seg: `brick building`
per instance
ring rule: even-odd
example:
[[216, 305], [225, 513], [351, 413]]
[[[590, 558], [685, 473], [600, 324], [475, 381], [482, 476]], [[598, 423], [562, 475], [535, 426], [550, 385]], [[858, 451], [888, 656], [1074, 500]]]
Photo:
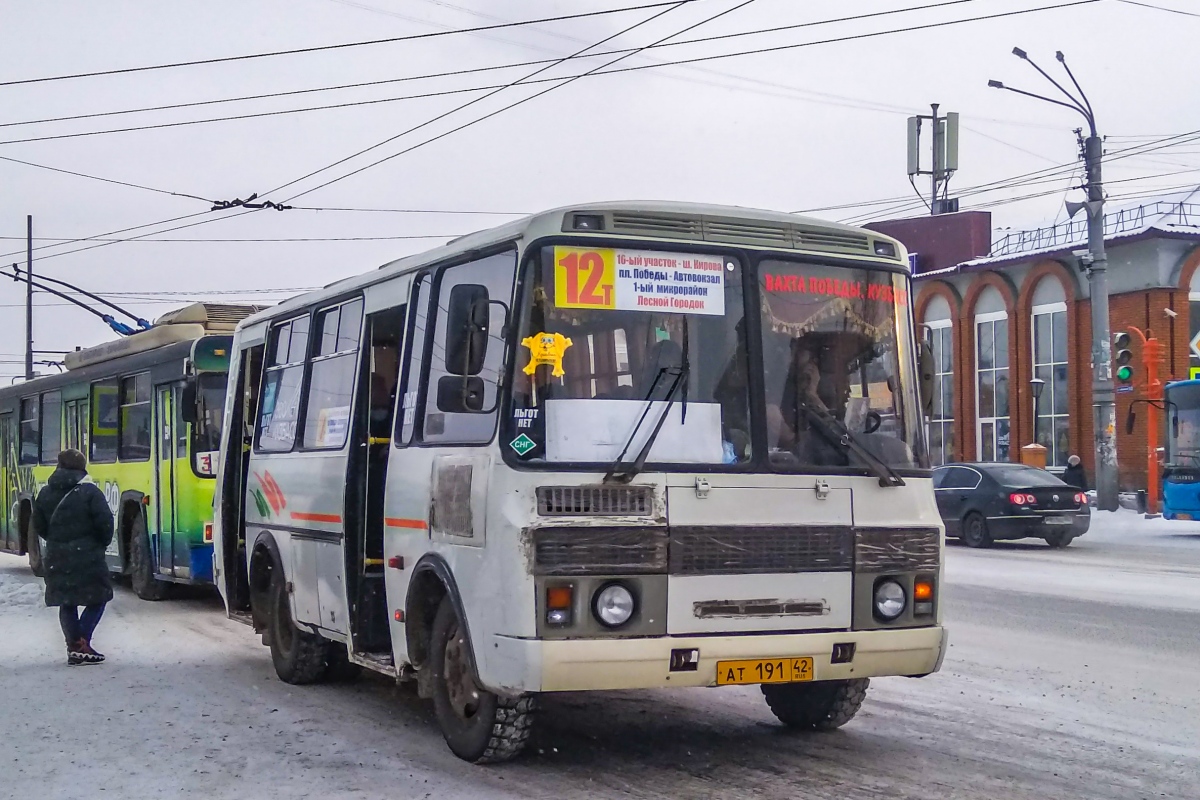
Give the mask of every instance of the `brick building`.
[[[1086, 248], [1086, 220], [992, 238], [990, 213], [976, 211], [878, 223], [868, 226], [901, 239], [915, 256], [915, 320], [929, 331], [938, 365], [938, 397], [929, 429], [935, 463], [956, 460], [1019, 460], [1019, 448], [1035, 440], [1035, 411], [1030, 380], [1036, 376], [1046, 381], [1037, 410], [1036, 439], [1046, 447], [1049, 468], [1062, 468], [1070, 454], [1080, 455], [1090, 476], [1094, 476], [1093, 413], [1091, 398], [1091, 319], [1087, 277], [1074, 254]], [[1166, 378], [1184, 379], [1200, 361], [1188, 344], [1200, 330], [1200, 188], [1188, 200], [1145, 205], [1105, 215], [1111, 328], [1115, 331], [1131, 326], [1150, 330], [1167, 345]], [[1136, 392], [1117, 394], [1117, 450], [1121, 490], [1145, 489], [1147, 437], [1142, 413], [1131, 435], [1125, 432], [1125, 417]]]

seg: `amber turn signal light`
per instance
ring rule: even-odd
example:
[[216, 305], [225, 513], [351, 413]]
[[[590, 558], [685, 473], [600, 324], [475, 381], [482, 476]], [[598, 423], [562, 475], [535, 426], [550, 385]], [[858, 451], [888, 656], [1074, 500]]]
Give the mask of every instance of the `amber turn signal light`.
[[932, 601], [934, 594], [934, 589], [932, 580], [918, 578], [914, 585], [914, 601]]
[[555, 626], [563, 626], [568, 625], [572, 622], [573, 586], [569, 585], [547, 586], [546, 593], [546, 623]]

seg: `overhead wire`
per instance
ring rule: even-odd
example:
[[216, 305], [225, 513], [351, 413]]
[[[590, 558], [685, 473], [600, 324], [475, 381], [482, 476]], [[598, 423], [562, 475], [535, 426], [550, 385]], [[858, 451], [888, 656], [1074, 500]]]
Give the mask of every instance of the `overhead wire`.
[[0, 156], [0, 160], [55, 172], [93, 180], [152, 192], [167, 195], [193, 199], [209, 203], [214, 201], [196, 195], [180, 192], [176, 192], [134, 183], [89, 174], [50, 166], [19, 159], [4, 156]]
[[[511, 84], [496, 86], [469, 87], [393, 97], [251, 113], [99, 130], [26, 137], [0, 141], [0, 145], [6, 145], [183, 127], [187, 126], [373, 105], [480, 91], [499, 91]], [[666, 67], [688, 65], [715, 60], [761, 54], [888, 35], [1095, 3], [1102, 0], [1073, 0], [1066, 3], [887, 30], [734, 52], [630, 66], [609, 70], [590, 70], [580, 75], [561, 77], [562, 81], [572, 81], [578, 78], [630, 72]], [[396, 81], [465, 74], [472, 72], [511, 68], [515, 66], [541, 64], [546, 66], [531, 74], [536, 75], [551, 67], [576, 58], [602, 57], [612, 54], [634, 55], [657, 46], [669, 46], [663, 42], [640, 48], [607, 51], [586, 55], [571, 55], [558, 59], [549, 59], [498, 66], [446, 72], [391, 80]], [[852, 20], [855, 16], [769, 29], [684, 41], [676, 44], [688, 44], [733, 36], [774, 32], [786, 27], [803, 27]], [[521, 83], [553, 82], [559, 78], [530, 80], [528, 75]], [[470, 105], [488, 98], [490, 94], [465, 104]]]
[[0, 81], [0, 87], [40, 83], [171, 69], [186, 67], [243, 61], [316, 52], [338, 50], [441, 37], [593, 17], [672, 6], [680, 0], [667, 0], [660, 2], [547, 17], [459, 29], [429, 32], [361, 41], [307, 47], [176, 62], [42, 77]]

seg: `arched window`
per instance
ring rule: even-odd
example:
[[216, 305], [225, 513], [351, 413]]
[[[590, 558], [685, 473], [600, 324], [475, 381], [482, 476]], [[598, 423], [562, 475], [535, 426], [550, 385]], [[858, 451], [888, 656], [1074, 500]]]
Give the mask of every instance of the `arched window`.
[[977, 446], [978, 458], [983, 461], [1010, 461], [1009, 367], [1008, 348], [1009, 325], [1003, 297], [996, 288], [989, 286], [981, 292], [975, 307]]
[[954, 364], [952, 316], [949, 303], [942, 296], [934, 296], [927, 305], [924, 316], [924, 324], [928, 330], [935, 363], [935, 384], [933, 410], [928, 423], [928, 436], [931, 459], [935, 466], [954, 460], [954, 412], [953, 408], [954, 382], [953, 378]]
[[1041, 399], [1035, 402], [1036, 424], [1035, 441], [1047, 448], [1047, 466], [1065, 467], [1069, 456], [1068, 372], [1067, 311], [1062, 283], [1056, 278], [1048, 275], [1038, 283], [1033, 293], [1031, 325], [1033, 376], [1044, 381]]

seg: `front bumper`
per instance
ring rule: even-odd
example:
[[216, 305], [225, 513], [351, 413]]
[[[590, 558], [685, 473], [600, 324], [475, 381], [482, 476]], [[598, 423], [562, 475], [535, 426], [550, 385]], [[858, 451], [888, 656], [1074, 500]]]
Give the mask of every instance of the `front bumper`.
[[[541, 674], [535, 685], [504, 687], [507, 691], [544, 692], [715, 686], [717, 661], [812, 656], [816, 681], [885, 676], [924, 676], [940, 669], [948, 637], [942, 625], [921, 628], [786, 634], [748, 634], [728, 636], [671, 636], [616, 640], [529, 640], [495, 636], [496, 650], [507, 651], [503, 657], [539, 667], [527, 671], [529, 676]], [[669, 671], [671, 650], [697, 648], [701, 656], [696, 671]], [[850, 663], [830, 663], [834, 644], [855, 643], [855, 656]]]

